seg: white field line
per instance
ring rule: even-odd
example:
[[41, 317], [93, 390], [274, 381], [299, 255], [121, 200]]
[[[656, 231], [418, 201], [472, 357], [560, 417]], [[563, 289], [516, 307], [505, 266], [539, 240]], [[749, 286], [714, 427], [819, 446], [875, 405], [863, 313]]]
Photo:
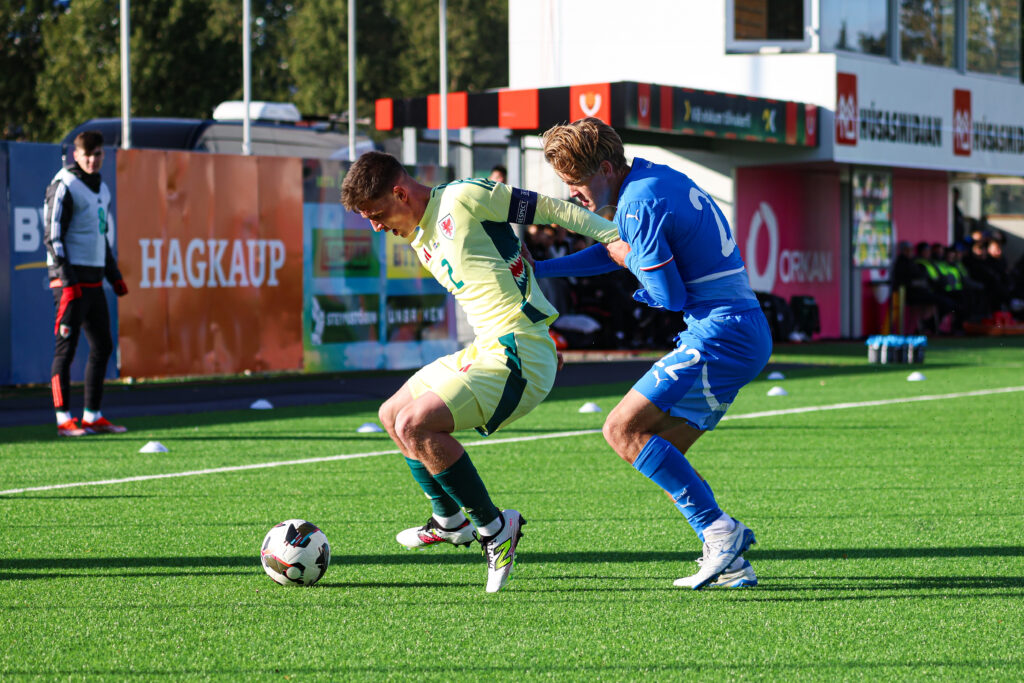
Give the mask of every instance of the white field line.
[[[143, 481], [204, 475], [345, 460], [399, 454], [398, 449], [358, 453], [261, 463], [160, 474], [135, 476], [126, 478], [78, 482], [13, 489], [0, 491], [0, 496], [37, 491], [44, 491], [89, 486], [98, 486]], [[834, 410], [962, 398], [1024, 391], [1024, 386], [1018, 386], [944, 394], [802, 407], [724, 416], [723, 420], [749, 419]], [[481, 440], [462, 444], [467, 447], [483, 446], [569, 437], [600, 433], [601, 429], [589, 429], [528, 436]]]

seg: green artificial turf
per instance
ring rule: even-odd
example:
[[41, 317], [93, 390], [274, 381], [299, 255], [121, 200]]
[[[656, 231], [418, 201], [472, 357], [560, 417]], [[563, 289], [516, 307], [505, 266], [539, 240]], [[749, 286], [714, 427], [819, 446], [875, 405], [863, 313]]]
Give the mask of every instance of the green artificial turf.
[[[773, 358], [787, 378], [760, 379], [744, 389], [717, 430], [695, 444], [690, 459], [713, 486], [720, 505], [754, 530], [760, 543], [747, 553], [761, 581], [756, 589], [692, 591], [672, 588], [672, 579], [695, 572], [700, 543], [664, 494], [612, 453], [599, 433], [601, 422], [629, 384], [558, 389], [538, 410], [488, 441], [471, 432], [460, 434], [498, 505], [519, 509], [527, 519], [514, 580], [498, 595], [484, 594], [485, 564], [477, 549], [446, 547], [407, 552], [393, 541], [396, 531], [425, 522], [430, 510], [401, 460], [387, 436], [354, 431], [377, 416], [375, 403], [128, 419], [128, 434], [57, 441], [50, 426], [0, 429], [0, 491], [350, 454], [367, 457], [188, 476], [0, 495], [0, 679], [80, 679], [356, 680], [365, 679], [498, 680], [965, 679], [1014, 680], [1024, 671], [1024, 391], [750, 417], [755, 413], [1024, 387], [1024, 345], [1010, 339], [932, 343], [924, 366], [868, 366], [862, 344], [781, 345]], [[274, 523], [299, 516], [322, 527], [332, 544], [332, 564], [318, 586], [281, 588], [263, 574], [257, 554], [262, 537]], [[168, 454], [138, 454], [148, 440], [161, 440]], [[577, 413], [583, 401], [597, 401], [604, 413]], [[926, 373], [923, 383], [905, 380], [914, 368]], [[783, 386], [789, 396], [767, 397], [771, 386]]]

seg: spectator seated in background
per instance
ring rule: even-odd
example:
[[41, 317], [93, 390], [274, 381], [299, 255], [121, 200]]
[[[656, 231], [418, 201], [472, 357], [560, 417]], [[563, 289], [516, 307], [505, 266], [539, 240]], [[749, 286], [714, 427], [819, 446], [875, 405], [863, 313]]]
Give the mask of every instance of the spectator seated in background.
[[915, 257], [913, 261], [907, 286], [907, 306], [918, 308], [920, 316], [917, 329], [921, 332], [936, 332], [943, 317], [954, 309], [954, 303], [945, 293], [945, 281], [938, 268], [931, 258], [932, 249], [928, 242], [918, 242], [915, 248]]
[[996, 240], [982, 239], [972, 243], [970, 253], [964, 257], [964, 263], [971, 278], [981, 284], [984, 289], [984, 317], [988, 317], [995, 311], [1006, 310], [1009, 301], [1010, 287], [1010, 279], [1002, 253], [1002, 246]]

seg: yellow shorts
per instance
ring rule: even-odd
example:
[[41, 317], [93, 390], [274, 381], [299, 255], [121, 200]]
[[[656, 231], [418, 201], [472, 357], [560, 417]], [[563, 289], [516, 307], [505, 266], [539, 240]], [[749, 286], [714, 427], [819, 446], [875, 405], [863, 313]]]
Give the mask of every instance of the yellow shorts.
[[483, 435], [488, 435], [524, 415], [540, 404], [552, 387], [557, 369], [556, 349], [545, 325], [507, 334], [492, 340], [476, 340], [469, 346], [453, 354], [440, 358], [425, 366], [408, 381], [414, 399], [429, 391], [438, 395], [450, 409], [455, 421], [455, 430], [474, 428]]

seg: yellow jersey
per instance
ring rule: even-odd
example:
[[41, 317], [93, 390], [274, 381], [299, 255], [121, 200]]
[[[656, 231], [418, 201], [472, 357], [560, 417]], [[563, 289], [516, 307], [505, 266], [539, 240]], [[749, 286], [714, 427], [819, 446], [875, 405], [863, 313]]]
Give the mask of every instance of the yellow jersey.
[[471, 178], [433, 187], [424, 215], [409, 241], [421, 263], [455, 298], [464, 311], [477, 338], [491, 338], [541, 323], [550, 324], [559, 314], [541, 292], [531, 266], [522, 257], [521, 243], [510, 224], [556, 224], [606, 244], [619, 238], [616, 224], [574, 204], [485, 179]]

